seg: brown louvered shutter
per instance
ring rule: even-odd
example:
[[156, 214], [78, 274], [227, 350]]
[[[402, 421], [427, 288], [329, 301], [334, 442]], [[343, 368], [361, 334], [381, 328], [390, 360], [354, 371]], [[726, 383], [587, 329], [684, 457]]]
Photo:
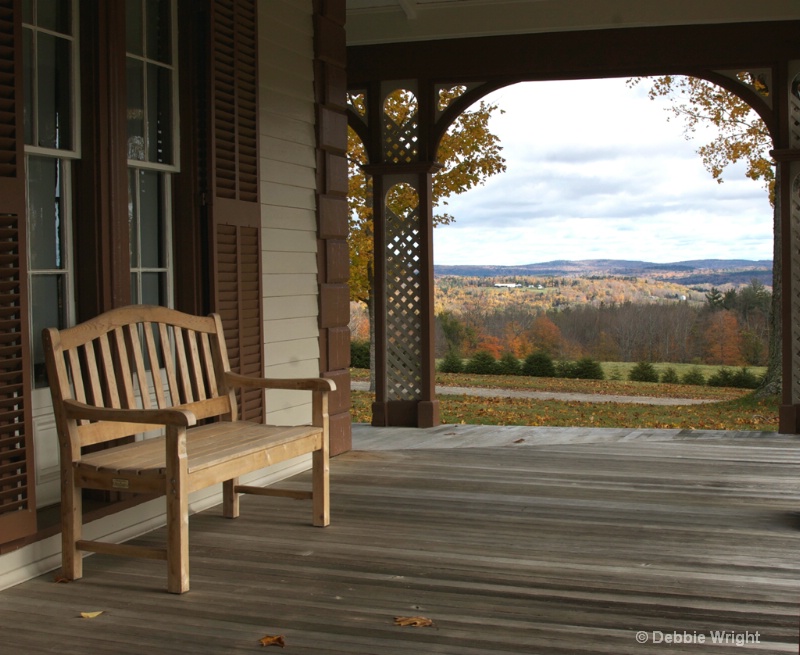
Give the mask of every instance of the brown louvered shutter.
[[[261, 296], [261, 266], [258, 143], [257, 19], [255, 0], [216, 0], [212, 3], [211, 30], [211, 109], [210, 162], [211, 184], [210, 221], [213, 244], [212, 255], [212, 287], [213, 309], [221, 314], [232, 369], [243, 374], [263, 375], [263, 346]], [[263, 420], [263, 392], [255, 390], [239, 395], [240, 416], [248, 420]]]
[[34, 533], [36, 529], [34, 464], [30, 402], [29, 347], [27, 309], [25, 238], [24, 222], [25, 210], [25, 190], [21, 99], [21, 23], [15, 23], [14, 17], [21, 15], [16, 0], [0, 0], [0, 542], [6, 543]]

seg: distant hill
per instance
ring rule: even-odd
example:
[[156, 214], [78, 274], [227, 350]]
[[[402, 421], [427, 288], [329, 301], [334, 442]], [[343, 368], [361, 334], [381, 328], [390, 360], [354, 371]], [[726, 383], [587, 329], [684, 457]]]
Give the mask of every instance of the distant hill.
[[533, 276], [552, 277], [575, 277], [610, 276], [647, 278], [655, 280], [668, 280], [690, 286], [723, 286], [727, 284], [738, 286], [747, 284], [754, 278], [766, 286], [772, 286], [772, 260], [732, 260], [710, 259], [662, 263], [628, 260], [599, 259], [574, 261], [562, 260], [513, 266], [491, 265], [434, 265], [434, 271], [436, 276], [493, 277]]

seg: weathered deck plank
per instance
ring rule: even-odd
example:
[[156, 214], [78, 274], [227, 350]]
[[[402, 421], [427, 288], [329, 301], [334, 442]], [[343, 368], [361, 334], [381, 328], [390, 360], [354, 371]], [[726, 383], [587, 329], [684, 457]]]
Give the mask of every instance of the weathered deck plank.
[[[191, 517], [192, 592], [180, 597], [163, 593], [163, 563], [93, 556], [85, 562], [84, 580], [56, 585], [49, 574], [0, 593], [0, 652], [6, 653], [252, 653], [264, 634], [285, 634], [288, 653], [372, 655], [568, 653], [688, 653], [797, 652], [800, 571], [800, 440], [770, 435], [660, 431], [565, 431], [442, 426], [430, 432], [357, 429], [355, 442], [362, 448], [332, 461], [333, 524], [324, 530], [307, 526], [306, 505], [275, 498], [252, 498], [242, 503], [242, 517], [231, 522], [210, 511]], [[704, 635], [707, 643], [638, 645], [635, 635], [637, 631]], [[713, 631], [759, 634], [758, 645], [711, 645]], [[394, 616], [428, 615], [436, 624], [430, 628], [396, 628]], [[141, 545], [159, 544], [165, 535], [162, 529], [134, 541]], [[80, 611], [105, 610], [97, 619], [77, 619]]]

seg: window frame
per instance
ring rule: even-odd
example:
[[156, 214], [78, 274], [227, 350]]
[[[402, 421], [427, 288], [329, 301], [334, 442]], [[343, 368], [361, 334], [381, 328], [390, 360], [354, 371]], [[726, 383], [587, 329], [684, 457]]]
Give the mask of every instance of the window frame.
[[[150, 63], [167, 68], [171, 71], [171, 97], [172, 163], [169, 164], [136, 159], [127, 159], [128, 168], [142, 168], [173, 173], [180, 173], [180, 128], [179, 103], [178, 20], [177, 0], [168, 0], [170, 4], [170, 31], [171, 35], [170, 54], [170, 64], [149, 58], [144, 55], [132, 54], [125, 48], [125, 59], [131, 58], [140, 61], [146, 65]], [[143, 104], [147, 108], [147, 85], [145, 84], [143, 90]], [[136, 0], [143, 3], [146, 7], [146, 0]], [[143, 22], [143, 29], [147, 26]]]
[[[41, 33], [70, 41], [72, 45], [71, 69], [71, 122], [72, 148], [54, 148], [36, 145], [38, 139], [34, 139], [34, 144], [24, 144], [25, 154], [48, 155], [61, 158], [81, 159], [81, 124], [80, 120], [81, 112], [80, 75], [80, 37], [79, 0], [71, 0], [71, 34], [65, 34], [44, 28], [34, 24], [22, 22], [23, 35], [27, 29], [32, 32], [34, 39], [33, 55], [37, 54], [36, 41], [36, 36]], [[38, 135], [38, 102], [33, 102], [33, 124], [34, 136]], [[32, 85], [35, 94], [38, 87], [38, 59], [33, 64], [33, 81]], [[36, 4], [39, 0], [31, 0]]]

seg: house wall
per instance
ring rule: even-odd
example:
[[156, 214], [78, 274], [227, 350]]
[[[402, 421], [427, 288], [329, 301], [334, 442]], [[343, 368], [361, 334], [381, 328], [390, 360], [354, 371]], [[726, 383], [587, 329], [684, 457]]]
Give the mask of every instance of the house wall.
[[[318, 313], [315, 124], [313, 53], [313, 9], [310, 0], [259, 0], [260, 141], [263, 301], [266, 375], [272, 377], [317, 377], [320, 371]], [[308, 393], [281, 391], [267, 394], [267, 421], [290, 424], [310, 421], [310, 398]]]

